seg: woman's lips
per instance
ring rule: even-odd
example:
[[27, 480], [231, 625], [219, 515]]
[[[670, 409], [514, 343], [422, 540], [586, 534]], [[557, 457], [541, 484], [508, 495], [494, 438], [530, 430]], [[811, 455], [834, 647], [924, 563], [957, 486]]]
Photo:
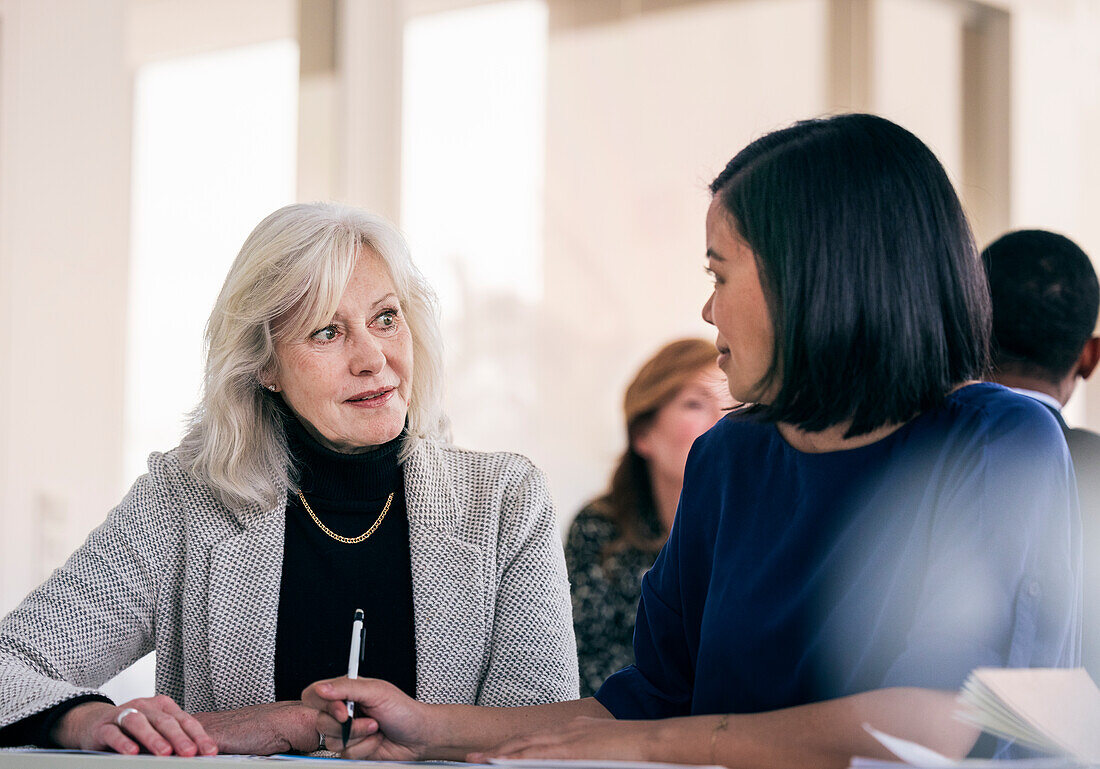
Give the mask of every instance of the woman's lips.
[[397, 388], [388, 388], [386, 389], [358, 394], [346, 400], [345, 404], [355, 407], [369, 409], [382, 407], [391, 400]]

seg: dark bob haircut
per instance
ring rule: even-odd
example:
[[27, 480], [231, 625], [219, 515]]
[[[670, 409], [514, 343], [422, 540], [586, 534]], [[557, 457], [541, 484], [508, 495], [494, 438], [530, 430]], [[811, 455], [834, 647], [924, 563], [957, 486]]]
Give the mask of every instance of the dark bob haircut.
[[736, 230], [754, 252], [775, 333], [772, 362], [759, 386], [776, 393], [771, 402], [750, 409], [764, 420], [789, 423], [812, 433], [850, 421], [846, 437], [861, 435], [885, 425], [902, 423], [941, 403], [953, 387], [986, 374], [990, 327], [989, 296], [985, 277], [963, 209], [944, 170], [931, 151], [910, 132], [883, 118], [865, 114], [849, 114], [800, 122], [760, 138], [737, 154], [709, 187], [731, 218]]
[[1093, 334], [1100, 308], [1100, 286], [1088, 255], [1072, 240], [1056, 233], [1040, 230], [1022, 230], [1006, 234], [988, 246], [982, 254], [991, 292], [993, 311], [992, 358], [997, 371], [1034, 376], [1058, 383], [1073, 370], [1085, 344]]

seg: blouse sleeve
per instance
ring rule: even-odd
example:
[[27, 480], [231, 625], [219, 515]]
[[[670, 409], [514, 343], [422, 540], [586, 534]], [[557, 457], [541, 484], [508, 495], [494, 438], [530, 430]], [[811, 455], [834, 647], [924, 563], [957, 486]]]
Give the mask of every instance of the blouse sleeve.
[[[616, 599], [612, 596], [611, 583], [606, 573], [603, 555], [604, 548], [615, 536], [615, 524], [608, 518], [586, 508], [578, 513], [571, 524], [565, 541], [565, 559], [570, 580], [574, 630], [576, 636], [581, 696], [592, 696], [612, 669], [612, 655], [607, 636], [609, 615]], [[631, 614], [637, 607], [631, 604]]]
[[618, 719], [649, 719], [689, 715], [694, 678], [694, 666], [691, 659], [689, 633], [684, 617], [679, 569], [684, 545], [683, 518], [678, 509], [668, 540], [660, 552], [653, 566], [643, 577], [634, 638], [635, 664], [610, 676], [595, 694], [596, 699]]
[[929, 534], [930, 557], [916, 605], [917, 610], [902, 653], [888, 669], [884, 686], [912, 685], [949, 689], [957, 688], [975, 666], [1062, 667], [1078, 664], [1080, 653], [1081, 573], [1080, 522], [1072, 467], [1061, 430], [1045, 410], [1020, 407], [1010, 411], [992, 426], [946, 490]]

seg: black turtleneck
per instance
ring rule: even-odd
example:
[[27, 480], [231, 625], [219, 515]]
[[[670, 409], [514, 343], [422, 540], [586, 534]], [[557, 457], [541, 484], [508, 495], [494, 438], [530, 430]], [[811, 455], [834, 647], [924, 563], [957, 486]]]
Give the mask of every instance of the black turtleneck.
[[296, 492], [290, 492], [286, 512], [285, 540], [275, 654], [275, 694], [277, 700], [299, 699], [303, 689], [318, 679], [346, 676], [352, 621], [356, 609], [364, 609], [365, 643], [359, 676], [385, 679], [415, 697], [416, 673], [409, 532], [401, 466], [397, 463], [401, 437], [364, 454], [341, 454], [319, 444], [291, 414], [285, 419], [288, 447], [298, 469], [300, 487], [311, 509], [329, 530], [346, 537], [358, 537], [375, 523], [391, 491], [395, 495], [383, 522], [369, 538], [358, 544], [344, 544], [327, 536], [306, 512]]

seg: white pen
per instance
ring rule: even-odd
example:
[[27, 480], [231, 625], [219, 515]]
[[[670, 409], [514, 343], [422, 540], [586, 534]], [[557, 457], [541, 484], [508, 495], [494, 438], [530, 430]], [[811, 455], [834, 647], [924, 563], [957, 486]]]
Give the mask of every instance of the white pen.
[[[355, 680], [358, 676], [359, 663], [365, 654], [364, 643], [364, 611], [358, 608], [354, 615], [349, 654], [347, 678]], [[348, 719], [342, 724], [342, 733], [343, 747], [346, 749], [350, 735], [355, 704], [353, 700], [347, 700], [346, 703]]]

